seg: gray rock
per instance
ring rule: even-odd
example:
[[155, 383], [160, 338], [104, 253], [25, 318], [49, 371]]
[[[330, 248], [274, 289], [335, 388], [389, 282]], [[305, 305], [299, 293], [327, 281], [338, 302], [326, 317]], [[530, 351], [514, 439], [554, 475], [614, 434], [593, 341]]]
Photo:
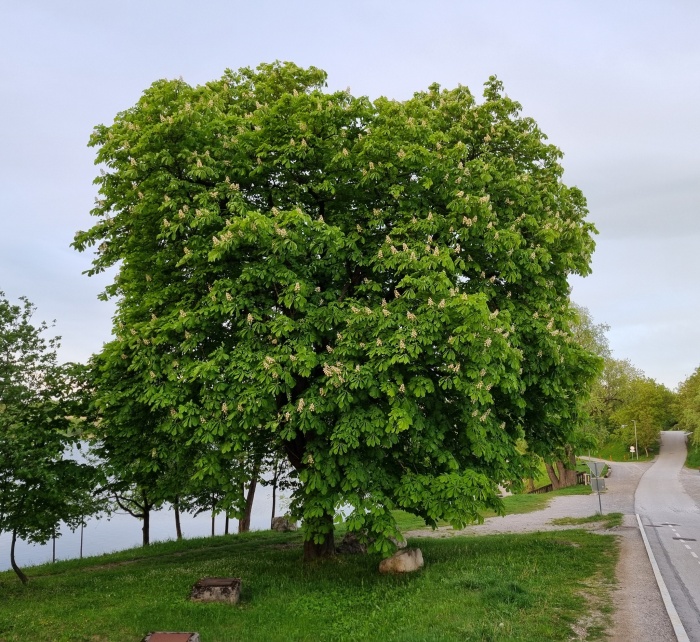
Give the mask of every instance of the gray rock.
[[379, 572], [383, 574], [406, 573], [416, 571], [423, 567], [424, 564], [421, 550], [417, 548], [404, 548], [396, 553], [392, 556], [383, 560], [379, 566]]
[[395, 545], [397, 549], [405, 549], [407, 546], [407, 542], [405, 539], [399, 540], [397, 538], [391, 537], [390, 536], [389, 541]]
[[297, 531], [298, 527], [295, 521], [294, 521], [288, 516], [274, 517], [272, 521], [271, 527], [273, 531], [284, 532], [288, 532]]
[[[366, 554], [369, 545], [373, 544], [377, 539], [368, 535], [366, 529], [359, 532], [347, 532], [339, 544], [336, 548], [336, 552], [343, 554]], [[406, 548], [407, 544], [406, 539], [400, 540], [391, 536], [388, 540], [395, 546], [397, 550]]]
[[336, 551], [341, 554], [366, 554], [367, 550], [367, 545], [361, 541], [357, 534], [353, 532], [347, 532], [338, 546], [337, 546]]

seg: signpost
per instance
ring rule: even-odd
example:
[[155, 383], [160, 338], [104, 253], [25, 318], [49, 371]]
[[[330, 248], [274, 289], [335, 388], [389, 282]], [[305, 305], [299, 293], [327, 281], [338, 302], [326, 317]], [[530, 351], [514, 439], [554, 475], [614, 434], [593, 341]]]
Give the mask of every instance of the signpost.
[[605, 490], [605, 480], [601, 476], [606, 464], [602, 462], [594, 461], [587, 461], [587, 465], [591, 471], [591, 487], [593, 491], [597, 492], [599, 501], [600, 515], [603, 515], [600, 493]]

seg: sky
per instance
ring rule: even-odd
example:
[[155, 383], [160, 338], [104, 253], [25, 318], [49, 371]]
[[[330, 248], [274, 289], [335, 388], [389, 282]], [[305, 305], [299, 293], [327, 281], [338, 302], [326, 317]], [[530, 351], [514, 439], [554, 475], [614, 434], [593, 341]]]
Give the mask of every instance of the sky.
[[86, 277], [92, 256], [69, 248], [75, 232], [94, 224], [89, 214], [96, 196], [94, 150], [86, 146], [94, 125], [111, 123], [117, 113], [132, 106], [156, 79], [181, 77], [192, 86], [221, 77], [223, 71], [282, 59], [328, 71], [330, 89], [351, 88], [353, 95], [405, 99], [436, 81], [448, 89], [462, 83], [478, 95], [489, 76], [498, 75], [508, 93], [564, 153], [565, 182], [582, 190], [599, 233], [590, 277], [573, 279], [573, 300], [588, 309], [595, 322], [610, 325], [608, 336], [614, 357], [626, 360], [672, 390], [700, 365], [700, 179], [700, 77], [700, 3], [669, 0], [628, 2], [509, 0], [353, 1], [225, 0], [121, 0], [117, 2], [25, 0], [0, 6], [0, 288], [11, 301], [26, 295], [37, 307], [37, 320], [57, 320], [53, 332], [62, 336], [61, 359], [84, 361], [110, 339], [113, 304], [97, 298], [111, 276]]

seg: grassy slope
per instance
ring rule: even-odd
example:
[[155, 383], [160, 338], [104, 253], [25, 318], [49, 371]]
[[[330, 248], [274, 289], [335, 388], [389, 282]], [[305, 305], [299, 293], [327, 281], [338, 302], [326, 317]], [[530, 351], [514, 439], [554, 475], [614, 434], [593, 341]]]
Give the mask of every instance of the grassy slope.
[[[510, 640], [568, 640], [571, 625], [588, 609], [584, 594], [604, 594], [610, 585], [616, 550], [612, 538], [570, 531], [558, 533], [490, 537], [410, 540], [423, 550], [427, 568], [411, 577], [381, 577], [376, 571], [378, 556], [341, 556], [323, 565], [304, 566], [301, 562], [301, 540], [298, 534], [259, 533], [156, 544], [147, 549], [134, 549], [104, 556], [35, 567], [30, 570], [31, 584], [23, 588], [12, 572], [0, 573], [0, 642], [26, 640], [102, 642], [136, 640], [150, 630], [198, 630], [205, 642], [236, 640]], [[192, 604], [186, 600], [191, 585], [203, 576], [238, 576], [244, 580], [240, 606]], [[590, 492], [590, 488], [579, 486], [543, 495], [521, 495], [504, 498], [508, 514], [542, 509], [556, 495]], [[424, 527], [421, 519], [402, 513], [397, 514], [403, 530]]]
[[[525, 494], [513, 495], [502, 498], [506, 514], [521, 514], [544, 509], [554, 497], [565, 495], [586, 495], [592, 493], [589, 485], [577, 485], [548, 493], [538, 494]], [[426, 528], [426, 524], [421, 518], [403, 511], [393, 511], [400, 529], [404, 531], [416, 530]], [[487, 511], [482, 515], [486, 518], [496, 516], [495, 512]], [[441, 523], [440, 526], [446, 526], [446, 523]]]
[[689, 441], [688, 454], [685, 465], [690, 468], [700, 468], [700, 444], [696, 445], [692, 445], [692, 436]]
[[[604, 595], [611, 584], [616, 554], [614, 538], [575, 531], [487, 537], [411, 540], [421, 547], [427, 564], [422, 572], [408, 576], [386, 577], [377, 574], [377, 556], [340, 556], [322, 565], [302, 565], [299, 534], [258, 533], [153, 545], [149, 551], [135, 549], [113, 555], [32, 568], [30, 585], [23, 587], [11, 572], [0, 574], [0, 641], [135, 641], [151, 630], [198, 630], [204, 642], [299, 640], [521, 640], [570, 640], [571, 627], [587, 610], [586, 594]], [[186, 599], [191, 585], [203, 576], [237, 576], [243, 579], [242, 603], [234, 607], [218, 604], [192, 604]]]
[[[612, 461], [622, 462], [627, 461], [637, 461], [636, 455], [629, 452], [629, 445], [618, 442], [611, 441], [606, 443], [596, 451], [592, 451], [591, 456]], [[659, 451], [659, 446], [657, 445], [649, 450], [649, 456], [646, 456], [644, 449], [640, 447], [639, 461], [651, 461]]]

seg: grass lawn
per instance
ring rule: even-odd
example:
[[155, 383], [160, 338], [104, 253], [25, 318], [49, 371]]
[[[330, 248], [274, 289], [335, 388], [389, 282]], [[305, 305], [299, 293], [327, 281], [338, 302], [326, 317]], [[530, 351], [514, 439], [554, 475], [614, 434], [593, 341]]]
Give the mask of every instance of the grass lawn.
[[[636, 454], [629, 453], [629, 444], [611, 441], [606, 443], [596, 451], [591, 451], [591, 456], [597, 458], [620, 462], [631, 461], [637, 461]], [[659, 451], [659, 444], [649, 449], [649, 456], [646, 455], [644, 449], [640, 447], [639, 457], [639, 461], [651, 461]]]
[[[506, 514], [519, 514], [537, 511], [545, 508], [554, 497], [565, 495], [587, 495], [592, 493], [590, 486], [586, 485], [576, 485], [548, 493], [534, 494], [521, 494], [504, 497], [503, 502]], [[426, 528], [426, 524], [421, 518], [401, 510], [393, 512], [401, 531], [417, 530]], [[496, 516], [495, 512], [487, 511], [482, 515], [486, 518]], [[448, 526], [448, 523], [441, 523], [440, 526]]]
[[700, 444], [696, 445], [692, 445], [692, 436], [689, 440], [688, 449], [688, 453], [685, 465], [690, 468], [700, 468]]
[[[300, 535], [265, 532], [156, 544], [147, 549], [134, 549], [96, 558], [61, 562], [28, 569], [30, 584], [23, 587], [12, 572], [0, 573], [0, 641], [94, 642], [138, 641], [149, 630], [198, 630], [203, 642], [250, 641], [388, 641], [517, 640], [521, 642], [573, 639], [572, 626], [594, 611], [599, 614], [589, 639], [595, 639], [605, 626], [599, 615], [607, 613], [617, 551], [614, 538], [575, 530], [562, 532], [439, 539], [414, 539], [409, 543], [422, 549], [426, 568], [409, 576], [382, 576], [377, 573], [378, 556], [339, 556], [323, 564], [303, 565]], [[190, 603], [187, 598], [192, 583], [205, 576], [234, 576], [243, 578], [241, 604], [234, 606]]]
[[609, 529], [622, 525], [623, 517], [623, 513], [609, 513], [607, 514], [597, 514], [587, 517], [573, 518], [569, 517], [561, 518], [556, 518], [551, 520], [552, 524], [559, 525], [580, 525], [601, 522], [602, 527]]

